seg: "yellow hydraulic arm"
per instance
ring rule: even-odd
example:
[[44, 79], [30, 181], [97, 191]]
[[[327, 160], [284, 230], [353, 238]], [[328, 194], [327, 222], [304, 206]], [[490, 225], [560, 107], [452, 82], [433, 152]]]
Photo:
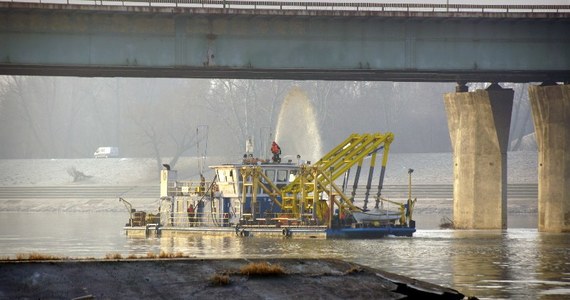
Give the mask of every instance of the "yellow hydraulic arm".
[[[271, 198], [274, 203], [281, 207], [282, 205], [277, 198], [281, 193], [277, 186], [265, 175], [261, 167], [257, 166], [243, 166], [241, 169], [241, 174], [243, 178], [242, 199], [245, 199], [248, 192], [252, 194], [252, 215], [255, 215], [255, 209], [257, 201], [257, 195], [258, 187], [264, 190], [267, 195]], [[262, 178], [265, 182], [260, 182]], [[267, 182], [267, 186], [263, 184]]]
[[[313, 165], [306, 165], [302, 166], [297, 176], [293, 182], [281, 189], [282, 210], [292, 213], [296, 216], [312, 210], [318, 210], [320, 206], [316, 205], [321, 193], [327, 193], [330, 198], [334, 195], [335, 203], [340, 207], [345, 207], [354, 211], [362, 210], [354, 205], [351, 200], [342, 193], [342, 190], [333, 182], [356, 164], [362, 165], [362, 161], [370, 154], [374, 160], [376, 157], [375, 153], [384, 147], [383, 156], [381, 177], [383, 177], [388, 155], [390, 145], [393, 140], [393, 133], [382, 133], [353, 134], [333, 149]], [[322, 211], [317, 211], [315, 215], [318, 216], [322, 214]], [[339, 196], [340, 200], [335, 197]]]

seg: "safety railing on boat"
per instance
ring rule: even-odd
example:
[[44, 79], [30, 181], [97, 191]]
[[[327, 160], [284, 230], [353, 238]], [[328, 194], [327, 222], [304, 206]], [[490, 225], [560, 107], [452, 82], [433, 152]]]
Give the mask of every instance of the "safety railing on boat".
[[[448, 0], [441, 4], [431, 3], [380, 3], [371, 1], [367, 2], [305, 1], [259, 1], [237, 0], [37, 0], [36, 3], [51, 4], [103, 5], [169, 7], [167, 6], [182, 7], [211, 8], [251, 10], [292, 10], [319, 11], [325, 10], [334, 11], [369, 11], [392, 12], [440, 12], [463, 13], [570, 13], [570, 5], [502, 5], [494, 4], [490, 5], [472, 4], [450, 4]], [[0, 0], [0, 2], [11, 2], [34, 3], [35, 1], [7, 0]]]
[[[254, 218], [251, 213], [241, 213], [240, 219], [228, 213], [222, 214], [218, 212], [212, 213], [196, 212], [192, 213], [184, 212], [174, 212], [164, 211], [161, 213], [148, 213], [141, 211], [132, 212], [130, 221], [125, 225], [128, 227], [142, 227], [150, 225], [160, 227], [192, 228], [201, 227], [217, 228], [224, 227], [241, 227], [258, 228], [301, 227], [305, 228], [310, 227], [324, 227], [329, 224], [336, 225], [341, 224], [345, 219], [336, 209], [332, 215], [328, 215], [323, 219], [319, 219], [310, 212], [303, 213], [299, 217], [295, 217], [291, 214], [285, 213], [265, 213], [263, 216]], [[388, 210], [390, 205], [388, 202], [383, 208]], [[397, 208], [393, 204], [392, 207]]]
[[192, 213], [182, 212], [178, 212], [172, 213], [166, 212], [166, 216], [161, 216], [161, 221], [164, 226], [185, 227], [199, 227], [203, 226], [220, 227], [224, 227], [229, 226], [229, 222], [231, 218], [229, 214], [221, 215], [218, 213], [210, 213], [196, 212]]
[[176, 181], [175, 185], [168, 188], [168, 193], [172, 195], [180, 196], [185, 195], [204, 195], [209, 187], [209, 183], [202, 181], [191, 181], [185, 180], [187, 181]]

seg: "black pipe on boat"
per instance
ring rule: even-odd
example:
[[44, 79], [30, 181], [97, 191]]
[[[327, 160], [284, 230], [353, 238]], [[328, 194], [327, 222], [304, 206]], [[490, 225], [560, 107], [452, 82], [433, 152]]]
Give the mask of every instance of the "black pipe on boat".
[[356, 193], [357, 187], [358, 187], [359, 177], [362, 165], [362, 159], [358, 164], [355, 175], [354, 181], [352, 194], [350, 199], [353, 204]]
[[379, 180], [378, 189], [376, 199], [375, 208], [379, 208], [379, 204], [381, 195], [381, 191], [383, 186], [383, 183], [385, 172], [386, 167], [383, 165], [381, 168]]
[[348, 169], [344, 174], [342, 189], [342, 192], [345, 193], [347, 193], [346, 192], [348, 185], [349, 178], [350, 174], [350, 169]]
[[373, 175], [375, 166], [376, 158], [376, 154], [378, 150], [376, 150], [372, 155], [370, 163], [370, 167], [367, 182], [365, 196], [363, 209], [366, 211], [367, 209], [368, 200], [370, 192]]

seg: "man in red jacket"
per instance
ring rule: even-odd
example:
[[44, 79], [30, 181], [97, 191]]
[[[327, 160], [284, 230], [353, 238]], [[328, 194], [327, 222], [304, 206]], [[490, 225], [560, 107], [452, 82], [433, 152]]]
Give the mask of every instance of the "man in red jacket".
[[274, 163], [279, 163], [281, 160], [279, 156], [281, 154], [281, 150], [278, 144], [274, 141], [273, 141], [271, 149], [271, 151], [273, 155], [272, 159]]

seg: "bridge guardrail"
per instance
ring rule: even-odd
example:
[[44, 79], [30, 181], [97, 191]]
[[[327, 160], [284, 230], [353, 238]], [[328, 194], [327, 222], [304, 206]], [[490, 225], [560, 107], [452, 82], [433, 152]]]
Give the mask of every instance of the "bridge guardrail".
[[351, 11], [409, 12], [440, 12], [463, 13], [570, 13], [570, 5], [505, 5], [455, 4], [432, 4], [410, 3], [388, 3], [366, 2], [329, 2], [307, 1], [264, 1], [232, 0], [63, 0], [43, 0], [31, 1], [9, 0], [11, 1], [0, 0], [0, 2], [25, 3], [56, 4], [99, 5], [144, 6], [166, 6], [234, 9], [271, 10], [312, 10]]

